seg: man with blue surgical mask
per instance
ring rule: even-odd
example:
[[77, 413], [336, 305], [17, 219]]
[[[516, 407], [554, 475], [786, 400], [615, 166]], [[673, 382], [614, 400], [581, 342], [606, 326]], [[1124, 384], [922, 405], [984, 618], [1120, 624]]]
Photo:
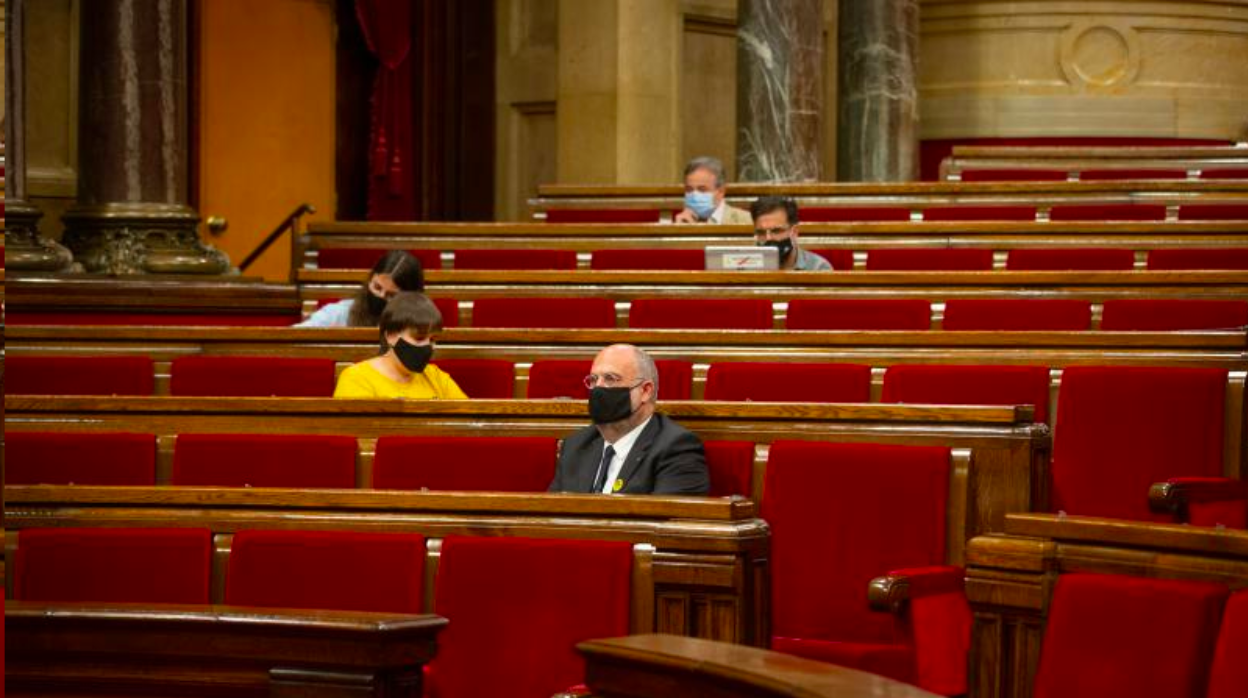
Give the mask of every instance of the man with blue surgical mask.
[[674, 223], [707, 223], [737, 225], [749, 225], [753, 222], [748, 211], [730, 206], [725, 203], [725, 181], [723, 164], [719, 159], [712, 157], [698, 157], [691, 160], [686, 166], [684, 172], [684, 209], [673, 218]]

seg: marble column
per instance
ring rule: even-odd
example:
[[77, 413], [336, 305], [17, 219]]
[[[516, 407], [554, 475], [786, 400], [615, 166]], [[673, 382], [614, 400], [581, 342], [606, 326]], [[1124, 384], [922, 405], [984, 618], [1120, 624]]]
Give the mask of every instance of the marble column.
[[188, 205], [187, 54], [186, 0], [94, 0], [80, 4], [80, 84], [78, 200], [63, 218], [66, 229], [64, 240], [87, 271], [120, 274], [151, 273], [223, 273], [230, 268], [225, 254], [202, 243], [198, 235], [198, 213]]
[[785, 182], [818, 181], [820, 174], [820, 115], [822, 110], [823, 28], [822, 0], [738, 0], [737, 180], [754, 182]]
[[38, 229], [38, 222], [43, 214], [39, 209], [25, 200], [26, 193], [24, 60], [25, 56], [24, 15], [25, 0], [8, 0], [5, 5], [6, 57], [6, 144], [4, 216], [5, 250], [5, 268], [16, 271], [66, 271], [72, 267], [72, 256], [68, 249], [42, 236]]
[[840, 0], [838, 19], [839, 84], [838, 89], [838, 179], [844, 181], [886, 182], [917, 180], [919, 169], [917, 67], [919, 0]]

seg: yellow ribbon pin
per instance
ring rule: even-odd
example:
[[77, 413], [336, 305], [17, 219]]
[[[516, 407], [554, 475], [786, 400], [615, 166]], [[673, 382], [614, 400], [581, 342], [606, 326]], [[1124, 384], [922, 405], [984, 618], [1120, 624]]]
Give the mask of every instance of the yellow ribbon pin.
[[622, 479], [616, 479], [612, 486], [612, 492], [620, 492], [623, 488], [625, 483]]

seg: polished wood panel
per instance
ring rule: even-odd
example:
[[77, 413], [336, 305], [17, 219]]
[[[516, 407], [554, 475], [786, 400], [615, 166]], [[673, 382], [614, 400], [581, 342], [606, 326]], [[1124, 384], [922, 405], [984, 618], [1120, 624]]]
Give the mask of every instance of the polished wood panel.
[[940, 179], [944, 181], [958, 181], [965, 170], [1020, 169], [1059, 170], [1066, 172], [1069, 179], [1076, 179], [1084, 170], [1142, 169], [1185, 170], [1188, 179], [1199, 179], [1201, 172], [1210, 169], [1244, 169], [1243, 176], [1248, 179], [1248, 148], [1232, 146], [1204, 147], [1146, 146], [962, 146], [954, 145], [951, 156], [941, 162]]

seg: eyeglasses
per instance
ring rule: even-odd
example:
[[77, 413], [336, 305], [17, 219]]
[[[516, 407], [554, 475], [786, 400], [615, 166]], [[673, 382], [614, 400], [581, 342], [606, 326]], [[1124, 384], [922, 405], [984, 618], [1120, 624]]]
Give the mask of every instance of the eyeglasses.
[[788, 226], [781, 226], [769, 228], [759, 228], [754, 230], [755, 237], [763, 238], [784, 233], [792, 229], [792, 225]]
[[646, 379], [640, 379], [634, 384], [630, 386], [619, 386], [625, 379], [617, 374], [608, 373], [600, 375], [591, 374], [586, 376], [583, 380], [586, 389], [592, 389], [597, 386], [608, 387], [628, 387], [630, 390], [643, 384]]

